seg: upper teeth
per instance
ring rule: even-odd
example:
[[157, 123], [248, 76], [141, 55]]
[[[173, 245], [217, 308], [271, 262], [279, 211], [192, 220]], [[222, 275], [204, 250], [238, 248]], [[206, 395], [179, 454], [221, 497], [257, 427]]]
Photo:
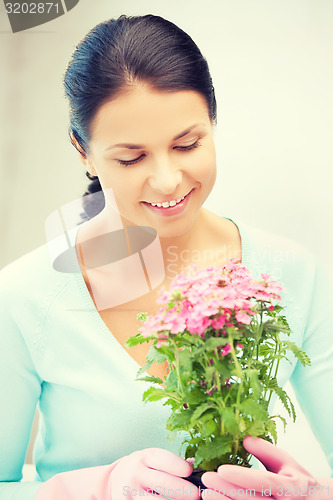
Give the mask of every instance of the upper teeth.
[[174, 206], [180, 202], [185, 198], [185, 196], [183, 197], [178, 199], [172, 200], [168, 202], [168, 201], [161, 203], [149, 203], [153, 206], [161, 207], [166, 208]]

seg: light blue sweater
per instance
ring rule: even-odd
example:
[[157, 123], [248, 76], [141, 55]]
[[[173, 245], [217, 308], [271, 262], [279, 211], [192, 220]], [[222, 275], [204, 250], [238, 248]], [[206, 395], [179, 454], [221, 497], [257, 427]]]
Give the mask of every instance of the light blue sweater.
[[[0, 298], [1, 320], [0, 349], [0, 500], [32, 500], [41, 481], [46, 481], [56, 473], [91, 466], [108, 464], [133, 451], [149, 447], [163, 447], [179, 453], [179, 441], [172, 443], [167, 439], [164, 428], [169, 409], [159, 403], [144, 405], [141, 400], [146, 384], [135, 380], [139, 366], [115, 339], [98, 314], [80, 272], [66, 273], [57, 272], [52, 267], [47, 248], [43, 246], [14, 262], [0, 272]], [[237, 223], [242, 239], [243, 263], [257, 276], [264, 272], [281, 281], [286, 290], [283, 296], [287, 318], [293, 332], [293, 340], [305, 349], [312, 361], [312, 366], [304, 368], [293, 360], [282, 364], [279, 377], [282, 386], [290, 379], [300, 404], [333, 469], [333, 336], [331, 314], [333, 299], [332, 288], [325, 275], [308, 252], [294, 242]], [[40, 412], [40, 423], [34, 453], [37, 475], [35, 482], [20, 483], [34, 412], [38, 404]]]

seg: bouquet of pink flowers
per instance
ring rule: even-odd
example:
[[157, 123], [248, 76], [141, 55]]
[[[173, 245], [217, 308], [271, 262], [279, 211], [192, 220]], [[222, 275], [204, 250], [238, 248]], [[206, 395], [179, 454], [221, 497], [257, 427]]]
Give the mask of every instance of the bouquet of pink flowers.
[[154, 364], [168, 362], [164, 379], [146, 375], [139, 379], [151, 382], [152, 386], [143, 394], [144, 401], [156, 401], [162, 399], [172, 408], [166, 424], [168, 430], [174, 432], [185, 431], [186, 458], [195, 457], [194, 466], [206, 470], [213, 470], [224, 463], [248, 466], [249, 455], [242, 445], [243, 438], [248, 434], [277, 442], [276, 418], [281, 419], [285, 426], [286, 420], [280, 415], [269, 416], [268, 407], [274, 392], [280, 399], [288, 413], [295, 421], [295, 411], [291, 399], [278, 384], [277, 378], [280, 361], [286, 358], [289, 351], [304, 365], [309, 365], [310, 361], [305, 352], [288, 338], [291, 332], [279, 302], [282, 285], [263, 273], [260, 280], [253, 279], [245, 266], [231, 262], [224, 267], [201, 270], [194, 268], [186, 276], [183, 272], [173, 280], [169, 290], [163, 290], [157, 302], [161, 305], [156, 315], [149, 316], [143, 312], [139, 317], [144, 322], [138, 334], [127, 341], [129, 347], [146, 341], [152, 343], [146, 363], [140, 371], [140, 376]]

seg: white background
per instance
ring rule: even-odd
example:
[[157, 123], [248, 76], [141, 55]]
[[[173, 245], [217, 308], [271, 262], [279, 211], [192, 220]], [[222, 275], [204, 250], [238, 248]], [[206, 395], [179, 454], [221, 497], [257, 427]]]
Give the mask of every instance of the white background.
[[[1, 185], [0, 208], [0, 268], [45, 241], [44, 222], [49, 214], [63, 204], [79, 197], [87, 185], [84, 171], [67, 137], [67, 105], [63, 96], [62, 76], [75, 45], [95, 24], [111, 17], [151, 13], [161, 15], [177, 24], [191, 35], [207, 58], [215, 85], [218, 104], [218, 122], [216, 134], [219, 173], [217, 183], [206, 205], [213, 211], [292, 238], [312, 250], [324, 263], [331, 275], [332, 232], [333, 128], [333, 2], [329, 0], [139, 0], [80, 0], [79, 4], [67, 14], [45, 25], [20, 33], [12, 34], [2, 1], [0, 5], [0, 55], [1, 59], [0, 126], [0, 175]], [[297, 423], [289, 425], [287, 434], [278, 441], [315, 475], [328, 475], [329, 468], [302, 415]]]

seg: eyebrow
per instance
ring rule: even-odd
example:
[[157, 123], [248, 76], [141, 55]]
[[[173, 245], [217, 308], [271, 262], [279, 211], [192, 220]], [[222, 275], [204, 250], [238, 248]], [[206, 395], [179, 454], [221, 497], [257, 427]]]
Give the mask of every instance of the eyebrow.
[[[141, 144], [121, 143], [110, 146], [104, 150], [107, 151], [114, 148], [138, 149], [143, 149], [145, 146]], [[176, 135], [172, 140], [175, 141], [185, 136], [191, 132], [194, 129], [200, 126], [204, 126], [204, 124], [202, 123], [197, 123], [188, 128], [182, 132]]]

